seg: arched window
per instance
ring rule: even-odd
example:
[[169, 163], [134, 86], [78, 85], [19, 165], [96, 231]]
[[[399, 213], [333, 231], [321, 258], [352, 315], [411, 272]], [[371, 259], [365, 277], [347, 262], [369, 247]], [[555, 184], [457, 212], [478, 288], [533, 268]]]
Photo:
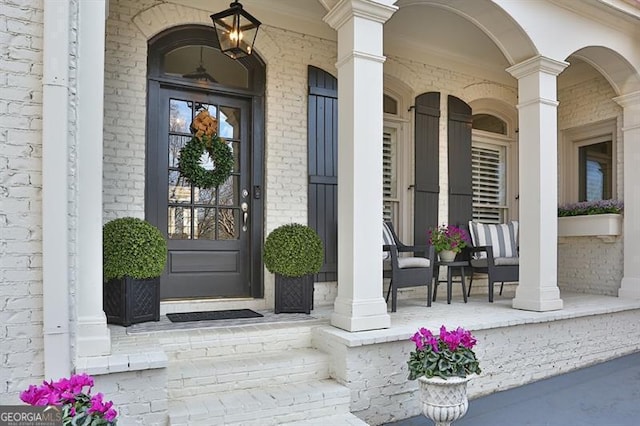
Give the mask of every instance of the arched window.
[[507, 189], [507, 168], [508, 158], [507, 151], [509, 144], [507, 138], [509, 129], [506, 122], [495, 115], [484, 113], [473, 114], [472, 121], [473, 134], [472, 139], [472, 174], [473, 196], [473, 220], [484, 223], [503, 223], [509, 218]]

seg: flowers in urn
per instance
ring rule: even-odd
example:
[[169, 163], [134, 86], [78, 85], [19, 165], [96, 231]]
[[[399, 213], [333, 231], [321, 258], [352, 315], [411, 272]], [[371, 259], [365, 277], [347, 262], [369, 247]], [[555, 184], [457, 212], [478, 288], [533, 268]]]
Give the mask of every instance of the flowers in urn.
[[452, 225], [443, 225], [437, 228], [429, 230], [429, 244], [433, 246], [436, 252], [440, 253], [440, 259], [447, 261], [453, 261], [456, 253], [460, 253], [470, 242], [470, 239], [468, 233], [462, 229]]
[[476, 341], [471, 332], [459, 327], [454, 330], [447, 330], [443, 324], [437, 335], [425, 328], [421, 328], [410, 338], [416, 345], [416, 350], [411, 352], [408, 364], [410, 381], [423, 376], [428, 378], [435, 377], [446, 379], [452, 377], [466, 377], [471, 374], [479, 374], [481, 370], [475, 354], [472, 348], [476, 345]]
[[[102, 392], [91, 395], [91, 388], [95, 385], [92, 377], [85, 374], [72, 375], [70, 379], [64, 378], [57, 381], [44, 381], [41, 386], [30, 385], [28, 389], [20, 393], [20, 399], [27, 404], [34, 406], [58, 406], [62, 408], [62, 420], [64, 425], [111, 426], [116, 424], [117, 411], [114, 409], [112, 401], [104, 401]], [[84, 388], [88, 388], [85, 392]]]

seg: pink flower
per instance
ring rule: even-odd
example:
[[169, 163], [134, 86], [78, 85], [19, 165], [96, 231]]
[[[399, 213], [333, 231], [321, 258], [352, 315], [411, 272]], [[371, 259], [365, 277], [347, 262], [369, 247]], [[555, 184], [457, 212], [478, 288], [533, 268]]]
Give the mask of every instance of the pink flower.
[[89, 414], [97, 413], [106, 414], [106, 412], [110, 410], [113, 405], [113, 401], [103, 402], [103, 393], [98, 393], [92, 397], [91, 396], [90, 406], [88, 410]]

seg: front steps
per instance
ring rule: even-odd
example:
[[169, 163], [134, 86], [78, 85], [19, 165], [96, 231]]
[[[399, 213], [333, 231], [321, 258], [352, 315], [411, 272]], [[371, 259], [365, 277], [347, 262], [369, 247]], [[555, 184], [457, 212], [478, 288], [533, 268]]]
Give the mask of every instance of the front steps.
[[263, 324], [246, 326], [175, 331], [159, 333], [159, 339], [169, 358], [168, 379], [170, 426], [251, 425], [261, 426], [286, 424], [291, 426], [336, 425], [367, 425], [349, 412], [351, 396], [349, 389], [329, 378], [329, 355], [311, 347], [311, 331], [320, 322], [314, 321], [282, 324]]

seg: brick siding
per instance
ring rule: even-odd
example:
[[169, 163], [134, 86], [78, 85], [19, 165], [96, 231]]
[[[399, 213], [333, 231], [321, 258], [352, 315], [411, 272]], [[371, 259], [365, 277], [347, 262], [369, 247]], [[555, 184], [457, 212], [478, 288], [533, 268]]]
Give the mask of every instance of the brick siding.
[[0, 404], [19, 404], [18, 392], [41, 379], [44, 373], [42, 326], [42, 204], [41, 200], [42, 180], [41, 166], [42, 158], [42, 87], [43, 57], [42, 53], [43, 31], [43, 6], [41, 0], [4, 1], [0, 13], [0, 43], [3, 47], [0, 57], [0, 187], [0, 340]]

